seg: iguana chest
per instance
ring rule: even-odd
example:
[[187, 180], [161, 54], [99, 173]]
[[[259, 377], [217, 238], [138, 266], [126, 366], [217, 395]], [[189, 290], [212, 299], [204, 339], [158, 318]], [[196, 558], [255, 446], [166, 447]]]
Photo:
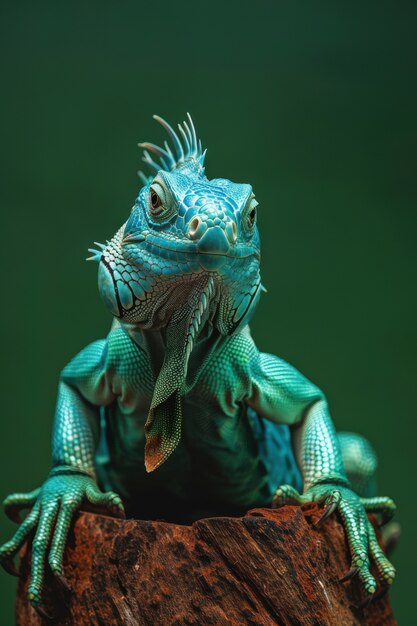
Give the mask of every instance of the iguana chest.
[[[184, 415], [193, 414], [202, 428], [204, 423], [208, 425], [213, 421], [217, 424], [216, 428], [223, 429], [223, 421], [228, 422], [236, 417], [244, 400], [248, 393], [249, 377], [238, 364], [238, 353], [234, 348], [233, 342], [228, 342], [217, 350], [212, 350], [207, 358], [205, 352], [200, 350], [196, 357], [192, 354], [189, 362], [187, 375], [181, 392]], [[152, 400], [156, 381], [164, 356], [160, 350], [156, 353], [148, 352], [136, 343], [121, 330], [117, 330], [112, 336], [109, 347], [109, 355], [107, 367], [107, 378], [120, 415], [139, 423], [145, 423]]]
[[[244, 424], [244, 416], [246, 409], [244, 401], [244, 385], [238, 379], [230, 367], [221, 368], [221, 360], [214, 358], [200, 374], [191, 388], [185, 388], [181, 398], [183, 416], [182, 425], [182, 440], [185, 447], [191, 450], [224, 449], [237, 454], [241, 453], [241, 439], [246, 428]], [[148, 360], [142, 355], [138, 359], [114, 372], [112, 376], [112, 390], [117, 399], [108, 410], [118, 437], [123, 439], [126, 450], [129, 446], [136, 457], [143, 458], [143, 447], [145, 440], [144, 428], [151, 404], [154, 390], [155, 378]]]
[[145, 433], [144, 428], [153, 395], [155, 376], [145, 353], [136, 349], [135, 355], [124, 354], [124, 358], [111, 373], [111, 385], [117, 400], [106, 409], [107, 439], [110, 457], [108, 465], [114, 487], [131, 498], [138, 497], [143, 490], [167, 490], [182, 498], [204, 493], [207, 499], [232, 502], [237, 506], [249, 505], [262, 486], [265, 474], [264, 468], [260, 462], [254, 433], [247, 415], [247, 408], [244, 401], [246, 382], [222, 355], [214, 355], [201, 372], [192, 388], [186, 390], [182, 396], [182, 432], [180, 444], [164, 464], [150, 474], [146, 474], [144, 467]]

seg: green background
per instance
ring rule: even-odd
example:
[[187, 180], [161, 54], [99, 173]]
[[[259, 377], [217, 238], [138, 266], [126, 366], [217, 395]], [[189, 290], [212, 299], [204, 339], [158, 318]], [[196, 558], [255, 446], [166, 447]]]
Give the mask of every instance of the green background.
[[[1, 232], [2, 316], [0, 495], [39, 486], [49, 470], [50, 432], [59, 370], [80, 348], [107, 331], [110, 321], [96, 290], [96, 266], [83, 262], [90, 242], [108, 239], [126, 218], [138, 190], [139, 140], [161, 141], [164, 132], [150, 119], [154, 111], [177, 123], [189, 109], [208, 152], [207, 175], [252, 183], [260, 203], [259, 221], [263, 243], [263, 280], [267, 289], [252, 327], [259, 346], [290, 361], [326, 391], [337, 428], [361, 432], [372, 441], [380, 457], [380, 492], [396, 499], [403, 528], [403, 540], [393, 559], [399, 573], [391, 595], [399, 624], [415, 624], [415, 600], [416, 308], [416, 206], [417, 4], [413, 2], [282, 2], [79, 2], [1, 2], [1, 63]], [[14, 579], [0, 572], [1, 625], [13, 624]], [[0, 539], [7, 540], [14, 526], [1, 515]]]

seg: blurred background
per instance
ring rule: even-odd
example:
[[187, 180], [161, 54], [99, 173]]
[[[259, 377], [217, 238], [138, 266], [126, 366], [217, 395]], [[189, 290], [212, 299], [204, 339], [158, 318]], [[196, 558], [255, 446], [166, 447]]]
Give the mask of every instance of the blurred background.
[[[1, 72], [1, 273], [3, 277], [1, 316], [1, 378], [0, 496], [40, 485], [50, 467], [50, 435], [59, 371], [87, 343], [106, 334], [111, 321], [96, 291], [96, 265], [84, 263], [89, 244], [109, 238], [127, 217], [140, 185], [136, 173], [140, 166], [139, 140], [161, 141], [165, 134], [150, 118], [156, 112], [176, 124], [190, 110], [207, 151], [207, 175], [252, 183], [260, 203], [259, 222], [263, 243], [263, 281], [267, 288], [252, 326], [259, 347], [289, 360], [326, 392], [337, 429], [358, 431], [370, 439], [378, 452], [380, 493], [395, 498], [404, 535], [393, 560], [399, 572], [391, 596], [399, 624], [415, 624], [416, 442], [416, 274], [417, 10], [416, 2], [273, 1], [185, 2], [2, 2], [0, 24]], [[0, 624], [13, 624], [15, 579], [0, 571]], [[8, 540], [15, 526], [0, 515], [0, 541]]]

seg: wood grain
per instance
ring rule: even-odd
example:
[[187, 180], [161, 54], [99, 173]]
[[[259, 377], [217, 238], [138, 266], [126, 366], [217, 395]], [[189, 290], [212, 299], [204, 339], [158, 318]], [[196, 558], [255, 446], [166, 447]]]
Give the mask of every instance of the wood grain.
[[[120, 520], [88, 513], [79, 513], [70, 536], [65, 558], [65, 574], [74, 593], [68, 594], [47, 574], [44, 607], [53, 617], [52, 623], [58, 626], [110, 625], [179, 626], [224, 625], [249, 626], [284, 625], [288, 626], [365, 625], [386, 626], [396, 624], [390, 608], [388, 595], [379, 596], [368, 608], [356, 609], [364, 600], [357, 580], [342, 584], [337, 581], [349, 570], [349, 557], [343, 530], [336, 516], [326, 521], [318, 531], [312, 525], [321, 512], [314, 504], [303, 507], [285, 507], [279, 510], [257, 509], [240, 518], [223, 517], [202, 519], [189, 526], [173, 524], [159, 521]], [[21, 574], [16, 605], [16, 622], [18, 626], [37, 626], [48, 621], [41, 619], [26, 600], [30, 561], [30, 548], [24, 548], [22, 552]]]

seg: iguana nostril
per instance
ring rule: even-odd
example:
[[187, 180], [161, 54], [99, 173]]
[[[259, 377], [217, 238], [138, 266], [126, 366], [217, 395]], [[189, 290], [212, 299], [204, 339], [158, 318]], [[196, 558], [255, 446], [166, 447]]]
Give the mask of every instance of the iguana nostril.
[[221, 229], [226, 236], [228, 243], [232, 245], [236, 243], [237, 237], [237, 227], [235, 222], [232, 219], [222, 220], [217, 216], [213, 219], [205, 219], [204, 221], [198, 216], [194, 216], [189, 223], [188, 228], [188, 237], [194, 241], [201, 240], [208, 230], [215, 229]]
[[236, 223], [232, 220], [231, 220], [227, 222], [225, 229], [226, 234], [228, 239], [231, 244], [235, 243], [237, 239], [237, 230]]
[[188, 236], [192, 239], [200, 239], [207, 229], [207, 225], [203, 223], [201, 219], [196, 215], [190, 222], [188, 228]]

